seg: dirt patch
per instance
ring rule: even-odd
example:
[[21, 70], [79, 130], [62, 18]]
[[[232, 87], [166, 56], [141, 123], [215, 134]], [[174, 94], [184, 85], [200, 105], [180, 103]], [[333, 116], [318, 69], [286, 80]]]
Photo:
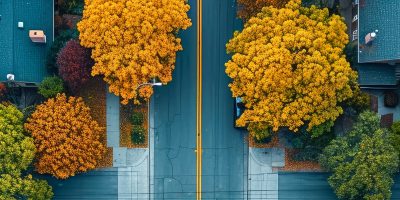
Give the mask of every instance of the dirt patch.
[[248, 137], [249, 143], [249, 147], [258, 148], [268, 148], [281, 147], [279, 140], [279, 136], [276, 134], [275, 133], [272, 137], [270, 142], [266, 143], [258, 143], [255, 141], [253, 137]]

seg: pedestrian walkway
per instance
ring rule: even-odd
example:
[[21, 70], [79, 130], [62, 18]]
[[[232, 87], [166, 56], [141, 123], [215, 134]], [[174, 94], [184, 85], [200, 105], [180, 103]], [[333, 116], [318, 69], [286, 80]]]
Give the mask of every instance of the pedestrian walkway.
[[273, 171], [273, 167], [283, 167], [285, 163], [284, 162], [284, 150], [280, 148], [255, 148], [249, 147], [249, 162], [248, 171], [248, 200], [255, 199], [278, 200], [278, 173]]
[[117, 169], [118, 177], [118, 200], [139, 199], [149, 199], [150, 192], [149, 173], [149, 149], [145, 148], [139, 148], [129, 149], [125, 147], [120, 147], [120, 98], [108, 92], [106, 98], [107, 111], [106, 115], [107, 121], [107, 146], [113, 148], [113, 167]]
[[107, 86], [106, 105], [106, 122], [107, 128], [106, 127], [107, 136], [107, 147], [119, 148], [120, 132], [120, 123], [119, 119], [120, 113], [120, 102], [119, 97], [115, 96], [115, 95], [108, 92], [108, 88]]
[[118, 167], [118, 200], [137, 199], [149, 199], [149, 172], [148, 168], [149, 164], [149, 160], [148, 149], [126, 149], [126, 165]]

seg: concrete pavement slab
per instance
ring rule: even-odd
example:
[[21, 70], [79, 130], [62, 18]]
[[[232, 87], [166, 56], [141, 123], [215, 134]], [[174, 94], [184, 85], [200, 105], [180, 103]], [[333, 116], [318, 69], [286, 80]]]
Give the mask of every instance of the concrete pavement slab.
[[[166, 197], [173, 197], [173, 199], [196, 199], [196, 157], [194, 151], [196, 144], [196, 42], [196, 10], [196, 0], [188, 0], [191, 7], [188, 13], [189, 17], [192, 19], [193, 25], [185, 31], [179, 33], [184, 51], [178, 52], [176, 63], [176, 68], [173, 73], [174, 79], [167, 85], [162, 87], [156, 88], [152, 100], [154, 107], [150, 109], [151, 114], [154, 120], [152, 125], [154, 136], [154, 172], [152, 176], [154, 181], [154, 199], [166, 199]], [[185, 184], [176, 184], [176, 182], [181, 183]], [[182, 188], [180, 185], [186, 185]], [[168, 180], [175, 180], [170, 182]]]
[[106, 104], [106, 121], [107, 143], [107, 147], [119, 147], [120, 135], [120, 123], [119, 119], [120, 113], [119, 115], [120, 102], [119, 97], [115, 96], [115, 95], [108, 92], [108, 87], [107, 85]]
[[126, 154], [126, 166], [139, 166], [142, 162], [146, 161], [145, 160], [148, 156], [148, 149], [146, 148], [135, 148], [133, 149], [127, 149]]
[[126, 167], [127, 165], [127, 148], [123, 147], [114, 147], [113, 150], [113, 166], [116, 167]]
[[282, 149], [274, 148], [249, 148], [248, 185], [249, 189], [248, 194], [248, 199], [258, 199], [277, 200], [278, 196], [279, 182], [278, 175], [276, 172], [272, 172], [273, 163], [276, 165], [281, 165], [284, 159], [284, 154]]

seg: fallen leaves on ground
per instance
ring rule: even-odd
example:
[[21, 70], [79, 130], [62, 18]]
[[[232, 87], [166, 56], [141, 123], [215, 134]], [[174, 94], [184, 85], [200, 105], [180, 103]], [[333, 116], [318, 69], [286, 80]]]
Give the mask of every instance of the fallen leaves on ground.
[[[91, 78], [81, 87], [77, 93], [77, 95], [83, 98], [85, 103], [91, 110], [91, 116], [98, 122], [101, 127], [106, 127], [106, 85], [104, 81], [103, 81], [101, 77], [96, 76], [96, 77]], [[113, 161], [113, 157], [112, 148], [108, 147], [103, 159], [98, 162], [97, 167], [101, 168], [112, 167]], [[105, 128], [102, 132], [100, 139], [103, 144], [107, 147], [107, 133]]]
[[322, 171], [320, 166], [318, 162], [306, 161], [296, 161], [292, 159], [292, 158], [296, 152], [296, 150], [294, 149], [285, 148], [285, 167], [281, 168], [280, 171]]

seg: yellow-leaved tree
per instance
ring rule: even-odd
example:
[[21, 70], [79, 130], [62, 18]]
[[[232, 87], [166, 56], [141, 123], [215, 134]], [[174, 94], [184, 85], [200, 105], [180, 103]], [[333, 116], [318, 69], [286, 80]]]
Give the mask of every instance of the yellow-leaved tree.
[[348, 41], [345, 24], [340, 16], [336, 15], [329, 16], [328, 9], [319, 9], [314, 6], [310, 8], [301, 7], [301, 0], [292, 0], [283, 8], [264, 7], [262, 12], [248, 21], [241, 32], [235, 32], [233, 37], [227, 45], [227, 51], [234, 54], [226, 64], [226, 74], [234, 81], [229, 85], [234, 97], [242, 97], [245, 104], [246, 110], [236, 122], [240, 126], [248, 126], [249, 132], [255, 136], [265, 135], [266, 130], [276, 131], [280, 128], [287, 127], [296, 133], [303, 126], [309, 131], [316, 126], [330, 124], [343, 112], [339, 103], [353, 96], [353, 89], [357, 87], [357, 73], [352, 70], [343, 53], [343, 49]]
[[191, 25], [191, 21], [188, 17], [187, 13], [191, 7], [183, 0], [85, 0], [85, 6], [82, 20], [78, 24], [78, 29], [80, 33], [80, 41], [81, 45], [93, 49], [92, 56], [95, 62], [92, 71], [92, 75], [103, 75], [105, 80], [109, 85], [109, 90], [123, 99], [122, 103], [127, 104], [130, 99], [134, 99], [138, 104], [138, 97], [148, 99], [154, 90], [149, 86], [140, 87], [138, 91], [135, 89], [141, 84], [146, 83], [155, 78], [165, 84], [172, 80], [172, 73], [175, 66], [176, 52], [182, 50], [181, 39], [176, 36], [180, 29], [186, 29]]
[[100, 142], [100, 135], [103, 129], [90, 115], [90, 108], [85, 105], [82, 98], [68, 97], [64, 94], [58, 94], [56, 98], [51, 98], [42, 104], [37, 106], [35, 110], [25, 124], [26, 130], [32, 134], [37, 150], [37, 158], [36, 169], [40, 174], [49, 173], [58, 178], [65, 179], [80, 172], [85, 172], [96, 167], [98, 161], [102, 159], [106, 150], [104, 145]]

